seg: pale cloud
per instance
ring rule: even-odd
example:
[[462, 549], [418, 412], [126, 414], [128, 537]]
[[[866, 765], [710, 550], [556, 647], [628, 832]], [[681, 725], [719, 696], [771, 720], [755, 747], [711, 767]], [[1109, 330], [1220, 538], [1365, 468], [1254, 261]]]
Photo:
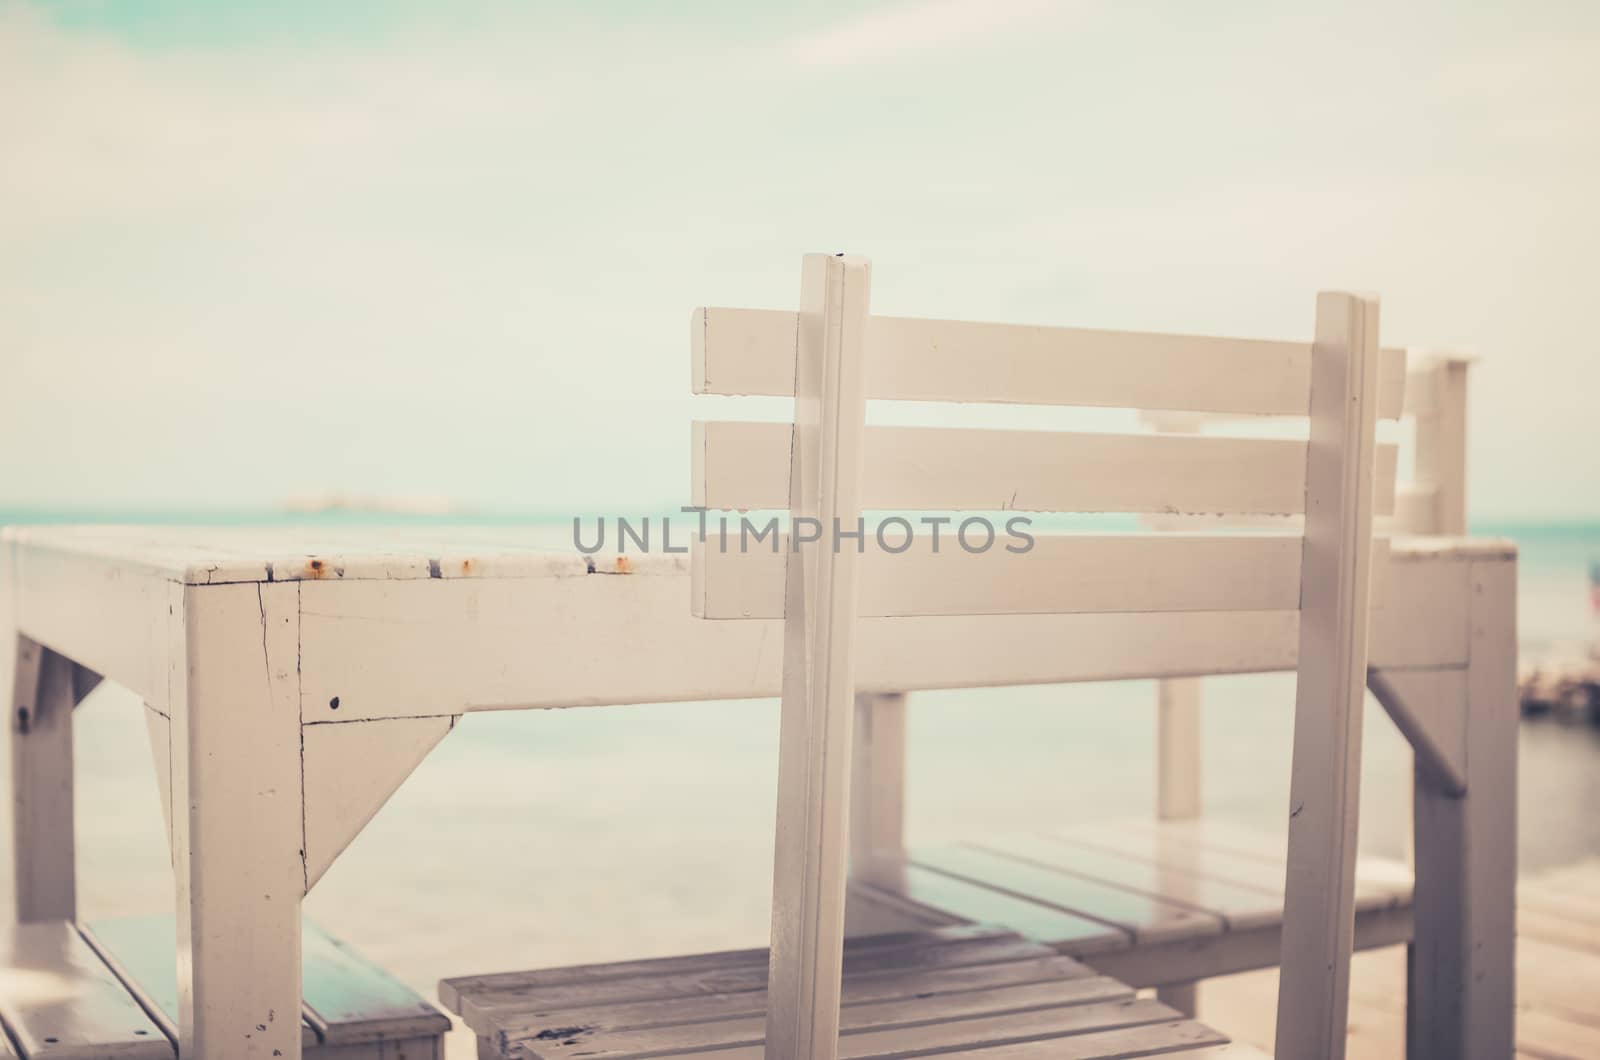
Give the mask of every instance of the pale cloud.
[[896, 59], [913, 54], [968, 47], [985, 39], [1023, 32], [1045, 17], [1059, 13], [1064, 5], [1043, 0], [922, 0], [873, 10], [787, 43], [788, 56], [801, 65], [826, 66], [864, 65]]

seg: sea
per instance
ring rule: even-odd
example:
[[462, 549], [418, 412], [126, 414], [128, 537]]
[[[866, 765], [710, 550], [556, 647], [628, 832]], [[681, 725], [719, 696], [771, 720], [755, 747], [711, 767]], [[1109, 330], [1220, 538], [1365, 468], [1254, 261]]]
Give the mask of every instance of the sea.
[[[767, 937], [776, 772], [777, 703], [753, 700], [469, 715], [416, 771], [307, 897], [306, 914], [432, 999], [440, 977], [764, 944]], [[1155, 689], [1149, 680], [1113, 683], [918, 693], [909, 716], [908, 841], [914, 845], [1155, 812]], [[166, 840], [140, 706], [130, 693], [107, 684], [79, 707], [75, 735], [80, 908], [85, 919], [170, 911], [173, 899]], [[1204, 682], [1204, 812], [1279, 831], [1286, 817], [1294, 690], [1292, 674], [1215, 677]], [[1521, 722], [1518, 860], [1523, 873], [1600, 854], [1600, 726], [1550, 715]], [[1473, 534], [1512, 538], [1519, 546], [1519, 632], [1524, 657], [1535, 657], [1561, 644], [1593, 641], [1600, 628], [1590, 602], [1589, 566], [1600, 559], [1600, 522], [1528, 523], [1484, 521]], [[1404, 857], [1409, 835], [1410, 750], [1370, 696], [1364, 726], [1361, 844], [1370, 853]], [[0, 523], [95, 521], [254, 524], [317, 520], [374, 525], [393, 517], [194, 512], [116, 513], [0, 509]], [[570, 519], [545, 518], [552, 533]], [[525, 523], [525, 512], [494, 520]]]

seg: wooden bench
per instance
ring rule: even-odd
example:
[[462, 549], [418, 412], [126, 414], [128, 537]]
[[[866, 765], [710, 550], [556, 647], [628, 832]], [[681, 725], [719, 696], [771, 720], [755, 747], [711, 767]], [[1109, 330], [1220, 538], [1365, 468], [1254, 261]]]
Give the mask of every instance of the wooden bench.
[[[178, 1013], [175, 923], [171, 915], [106, 920], [87, 925], [50, 921], [16, 925], [0, 955], [0, 1022], [22, 1060], [174, 1060]], [[449, 1019], [435, 1007], [308, 921], [303, 931], [304, 1005], [300, 1013], [303, 1056], [326, 1060], [441, 1060]]]
[[[859, 937], [845, 942], [839, 1056], [850, 1060], [931, 1055], [977, 1056], [987, 1060], [1034, 1057], [1067, 1060], [1159, 1054], [1190, 1060], [1243, 1060], [1263, 1054], [1236, 1044], [1154, 1000], [1139, 999], [1127, 985], [1003, 929], [972, 927]], [[593, 1060], [669, 1056], [729, 1060], [759, 1060], [763, 1056], [768, 958], [764, 949], [444, 980], [439, 995], [479, 1037], [479, 1056], [532, 1060]]]

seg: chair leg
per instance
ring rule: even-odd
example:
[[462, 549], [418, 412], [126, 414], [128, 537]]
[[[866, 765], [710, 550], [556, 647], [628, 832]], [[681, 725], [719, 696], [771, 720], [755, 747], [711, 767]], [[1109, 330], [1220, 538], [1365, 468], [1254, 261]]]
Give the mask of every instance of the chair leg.
[[906, 697], [905, 693], [858, 694], [855, 701], [855, 731], [853, 736], [851, 795], [851, 874], [855, 879], [870, 883], [891, 881], [894, 874], [879, 870], [874, 857], [883, 853], [900, 854], [904, 848], [904, 808], [906, 761]]
[[76, 919], [72, 729], [74, 701], [71, 661], [19, 634], [15, 639], [15, 663], [11, 709], [13, 852], [15, 914], [18, 923]]
[[1444, 793], [1421, 772], [1416, 785], [1415, 840], [1416, 844], [1415, 929], [1407, 1055], [1413, 1058], [1501, 1058], [1513, 1053], [1518, 713], [1515, 694], [1516, 639], [1514, 562], [1481, 561], [1473, 564], [1466, 714], [1465, 793]]
[[1158, 1000], [1188, 1017], [1193, 1018], [1197, 1012], [1198, 982], [1174, 984], [1157, 988], [1156, 995]]

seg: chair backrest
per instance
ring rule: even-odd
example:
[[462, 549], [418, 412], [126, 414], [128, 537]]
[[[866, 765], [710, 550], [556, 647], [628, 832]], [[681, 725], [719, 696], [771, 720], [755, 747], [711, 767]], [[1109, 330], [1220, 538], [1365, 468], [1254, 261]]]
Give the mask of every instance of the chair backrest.
[[[857, 617], [1087, 612], [1300, 610], [1301, 621], [1279, 1055], [1332, 1055], [1342, 1045], [1353, 920], [1355, 809], [1370, 573], [1384, 552], [1372, 522], [1394, 510], [1395, 447], [1376, 443], [1375, 420], [1402, 412], [1405, 352], [1378, 349], [1376, 301], [1339, 292], [1318, 295], [1314, 341], [1286, 342], [870, 317], [870, 266], [858, 257], [811, 255], [804, 259], [799, 313], [701, 308], [693, 318], [693, 385], [702, 394], [794, 396], [794, 423], [696, 423], [693, 434], [694, 502], [711, 510], [788, 510], [791, 534], [729, 535], [697, 543], [692, 563], [693, 607], [704, 618], [785, 618], [784, 669], [767, 1056], [797, 1059], [835, 1056], [846, 878], [854, 630]], [[867, 399], [1066, 405], [1310, 418], [1307, 439], [867, 426]], [[1010, 520], [1025, 512], [1303, 514], [1304, 534], [1011, 534]], [[954, 513], [942, 534], [881, 534], [863, 525], [863, 511]]]

